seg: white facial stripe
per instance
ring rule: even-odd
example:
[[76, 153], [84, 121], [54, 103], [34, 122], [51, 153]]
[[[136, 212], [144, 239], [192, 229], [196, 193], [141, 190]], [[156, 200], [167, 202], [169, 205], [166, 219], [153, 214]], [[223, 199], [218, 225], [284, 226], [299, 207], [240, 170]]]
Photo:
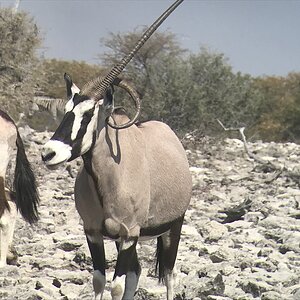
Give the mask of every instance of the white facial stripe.
[[48, 154], [55, 152], [55, 156], [50, 160], [45, 162], [47, 166], [48, 165], [54, 165], [65, 162], [66, 161], [71, 157], [71, 150], [72, 150], [71, 146], [67, 145], [60, 141], [54, 140], [50, 140], [44, 145], [43, 150], [43, 155], [45, 156]]
[[80, 130], [81, 124], [82, 116], [83, 115], [79, 116], [75, 114], [75, 117], [74, 122], [72, 127], [71, 140], [74, 141], [77, 135], [79, 130]]
[[73, 108], [73, 112], [75, 115], [75, 117], [72, 129], [71, 138], [72, 140], [76, 140], [75, 139], [81, 126], [81, 122], [83, 118], [83, 114], [94, 107], [95, 105], [95, 101], [93, 100], [87, 100], [85, 101], [84, 101], [75, 106], [74, 110]]
[[93, 141], [93, 133], [95, 129], [96, 123], [97, 118], [99, 110], [99, 106], [97, 105], [96, 105], [93, 117], [88, 125], [86, 133], [83, 138], [81, 149], [81, 154], [83, 154], [90, 149], [91, 146]]
[[71, 89], [73, 97], [75, 93], [79, 93], [80, 91], [80, 90], [73, 82]]
[[72, 111], [72, 110], [74, 106], [73, 97], [66, 103], [65, 108], [65, 113]]
[[82, 115], [87, 111], [91, 109], [95, 106], [95, 101], [90, 99], [89, 100], [85, 100], [75, 106], [73, 111], [76, 116], [78, 114]]
[[80, 93], [80, 89], [73, 83], [71, 88], [72, 96], [70, 100], [66, 103], [65, 108], [65, 112], [73, 111], [71, 110], [74, 108], [74, 104], [73, 100], [74, 96], [76, 93]]

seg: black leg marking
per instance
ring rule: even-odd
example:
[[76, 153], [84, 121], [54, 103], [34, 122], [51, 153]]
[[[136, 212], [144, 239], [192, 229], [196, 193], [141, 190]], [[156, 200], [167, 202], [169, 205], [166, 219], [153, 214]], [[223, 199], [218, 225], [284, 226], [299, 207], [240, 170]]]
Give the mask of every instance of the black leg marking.
[[156, 272], [158, 269], [159, 280], [162, 281], [164, 280], [166, 270], [173, 270], [175, 263], [180, 239], [180, 235], [184, 216], [176, 221], [172, 226], [169, 231], [162, 235], [157, 238], [157, 251], [156, 255], [157, 257], [156, 268]]
[[112, 294], [113, 298], [120, 299], [117, 297], [122, 297], [122, 300], [126, 300], [133, 299], [138, 283], [139, 277], [141, 272], [141, 268], [138, 259], [136, 249], [137, 239], [132, 240], [125, 240], [120, 243], [116, 243], [118, 251], [118, 255], [117, 262], [114, 275], [114, 280], [112, 288]]
[[101, 299], [105, 286], [106, 281], [105, 276], [105, 268], [106, 264], [105, 257], [105, 253], [103, 240], [102, 238], [98, 240], [96, 241], [98, 242], [91, 241], [87, 235], [87, 240], [89, 248], [92, 258], [94, 271], [93, 280], [93, 285], [96, 299]]
[[92, 257], [93, 265], [94, 270], [99, 270], [104, 276], [105, 272], [105, 264], [106, 266], [105, 258], [105, 254], [103, 241], [102, 241], [99, 243], [94, 243], [89, 240], [89, 238], [87, 238], [87, 240], [90, 252]]
[[164, 234], [157, 239], [157, 253], [156, 272], [158, 268], [159, 281], [163, 281], [167, 288], [167, 300], [173, 299], [174, 294], [173, 291], [173, 276], [174, 278], [173, 270], [175, 263], [179, 244], [182, 225], [184, 216], [177, 221], [173, 224], [169, 231]]

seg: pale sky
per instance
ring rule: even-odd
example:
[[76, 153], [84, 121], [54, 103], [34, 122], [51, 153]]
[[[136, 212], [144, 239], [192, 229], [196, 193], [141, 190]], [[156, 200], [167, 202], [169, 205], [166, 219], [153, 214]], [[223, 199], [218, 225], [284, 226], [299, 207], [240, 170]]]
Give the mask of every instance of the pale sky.
[[[203, 46], [207, 47], [213, 51], [225, 54], [234, 70], [250, 74], [254, 76], [273, 75], [284, 76], [293, 71], [300, 72], [300, 1], [294, 0], [267, 0], [221, 0], [217, 1], [199, 0], [185, 0], [169, 17], [160, 27], [161, 31], [171, 31], [176, 35], [181, 46], [195, 53]], [[173, 2], [169, 0], [20, 0], [19, 10], [24, 10], [34, 17], [44, 37], [44, 53], [45, 57], [70, 60], [80, 60], [92, 63], [99, 63], [96, 57], [106, 49], [100, 48], [100, 38], [107, 36], [109, 32], [118, 33], [129, 32], [142, 25], [149, 25]], [[17, 1], [13, 0], [0, 0], [0, 6], [12, 6]]]

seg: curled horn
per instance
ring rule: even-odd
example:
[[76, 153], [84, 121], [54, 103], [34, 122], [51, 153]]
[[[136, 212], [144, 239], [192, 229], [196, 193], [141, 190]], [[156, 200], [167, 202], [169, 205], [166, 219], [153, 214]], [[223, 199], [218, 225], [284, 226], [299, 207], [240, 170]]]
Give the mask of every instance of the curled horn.
[[136, 109], [137, 110], [135, 116], [130, 120], [126, 123], [121, 125], [114, 124], [107, 120], [107, 124], [111, 127], [115, 129], [122, 129], [127, 128], [134, 124], [136, 121], [140, 113], [141, 107], [140, 100], [137, 92], [136, 92], [134, 88], [133, 88], [125, 81], [117, 78], [117, 79], [114, 80], [113, 84], [122, 88], [128, 93], [135, 103]]
[[[177, 0], [147, 29], [143, 35], [136, 44], [132, 51], [123, 58], [120, 63], [114, 66], [106, 76], [102, 78], [98, 78], [86, 84], [81, 92], [84, 94], [86, 90], [93, 90], [93, 97], [97, 100], [102, 98], [106, 90], [110, 85], [114, 83], [114, 81], [117, 77], [124, 69], [138, 51], [151, 36], [169, 15], [185, 0]], [[124, 128], [131, 126], [135, 122], [139, 115], [139, 113], [137, 113], [129, 125]], [[134, 99], [131, 94], [132, 90], [130, 87], [131, 93], [128, 89], [128, 84], [127, 87], [123, 87], [131, 96]], [[140, 107], [139, 103], [136, 108]], [[121, 124], [121, 126], [118, 128], [123, 128]], [[139, 101], [138, 97], [136, 98]]]

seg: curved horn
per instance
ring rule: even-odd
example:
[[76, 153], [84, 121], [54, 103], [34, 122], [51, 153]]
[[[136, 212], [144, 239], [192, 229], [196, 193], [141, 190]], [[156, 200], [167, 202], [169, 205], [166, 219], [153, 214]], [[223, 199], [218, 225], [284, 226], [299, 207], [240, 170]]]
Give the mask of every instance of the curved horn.
[[101, 80], [100, 84], [96, 87], [95, 94], [95, 98], [102, 97], [105, 91], [109, 85], [113, 83], [114, 79], [121, 73], [126, 66], [131, 60], [137, 52], [164, 21], [184, 0], [177, 0], [147, 29], [143, 35], [139, 40], [131, 52], [122, 59], [120, 63], [113, 67], [109, 73]]
[[[119, 80], [121, 79], [115, 79], [113, 83], [113, 84], [122, 88], [130, 95], [133, 100], [134, 100], [137, 111], [134, 117], [126, 123], [121, 125], [114, 124], [107, 120], [107, 124], [111, 127], [115, 129], [122, 129], [127, 128], [131, 126], [135, 123], [138, 118], [140, 114], [141, 106], [139, 97], [137, 93], [134, 88], [133, 88], [125, 81]], [[112, 115], [114, 111], [114, 109], [111, 114]]]

